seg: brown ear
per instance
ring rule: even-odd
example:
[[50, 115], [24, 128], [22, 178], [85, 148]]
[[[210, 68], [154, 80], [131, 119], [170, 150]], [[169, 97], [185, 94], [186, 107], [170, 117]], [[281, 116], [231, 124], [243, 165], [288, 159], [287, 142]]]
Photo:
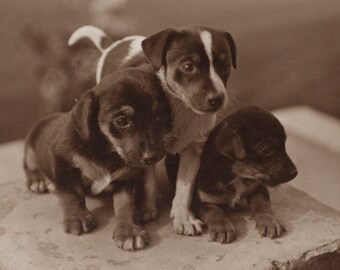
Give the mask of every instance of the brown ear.
[[175, 30], [170, 28], [170, 29], [165, 30], [157, 33], [149, 37], [142, 41], [142, 48], [144, 53], [146, 57], [152, 65], [156, 70], [159, 70], [164, 62], [165, 59], [166, 49], [170, 41], [172, 35], [176, 32]]
[[94, 102], [95, 96], [93, 90], [88, 90], [87, 92], [82, 95], [80, 99], [77, 103], [73, 108], [71, 113], [72, 123], [74, 128], [82, 139], [85, 140], [89, 140], [91, 132], [91, 125], [94, 112]]
[[232, 66], [233, 64], [234, 69], [236, 69], [236, 62], [237, 56], [236, 58], [237, 52], [237, 51], [235, 43], [233, 38], [230, 33], [226, 32], [225, 31], [225, 35], [227, 39], [231, 52]]
[[230, 127], [225, 124], [219, 132], [216, 138], [215, 143], [215, 147], [218, 152], [223, 155], [226, 156], [230, 157], [234, 159], [244, 159], [246, 155], [243, 142], [240, 135], [238, 130], [234, 128]]

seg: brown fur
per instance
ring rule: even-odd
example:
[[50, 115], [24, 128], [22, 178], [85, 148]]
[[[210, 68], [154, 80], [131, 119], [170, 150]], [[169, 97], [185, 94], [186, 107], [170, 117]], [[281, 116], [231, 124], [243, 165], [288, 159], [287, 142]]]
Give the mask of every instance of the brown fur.
[[155, 74], [145, 71], [131, 69], [114, 73], [104, 80], [94, 89], [87, 91], [80, 99], [71, 112], [54, 114], [45, 118], [36, 124], [27, 136], [25, 147], [24, 167], [26, 172], [28, 188], [35, 192], [44, 193], [51, 181], [54, 185], [64, 211], [64, 228], [66, 232], [78, 235], [91, 231], [96, 227], [95, 220], [86, 207], [85, 197], [88, 192], [97, 194], [105, 190], [113, 190], [117, 223], [114, 235], [117, 247], [127, 250], [142, 249], [148, 242], [147, 233], [138, 225], [137, 213], [143, 186], [144, 167], [160, 160], [164, 156], [163, 135], [169, 128], [170, 110]]
[[[223, 243], [232, 241], [236, 239], [236, 232], [222, 207], [233, 208], [241, 199], [247, 199], [254, 218], [256, 222], [256, 227], [260, 234], [272, 238], [281, 236], [285, 231], [283, 224], [274, 215], [271, 207], [269, 193], [266, 186], [274, 186], [292, 180], [297, 174], [296, 168], [285, 151], [285, 144], [286, 136], [283, 128], [279, 121], [271, 114], [256, 107], [245, 107], [226, 118], [212, 131], [204, 148], [201, 165], [197, 176], [193, 207], [198, 215], [208, 227], [211, 236], [211, 240]], [[170, 178], [174, 177], [178, 163], [174, 157], [167, 157], [167, 167]]]

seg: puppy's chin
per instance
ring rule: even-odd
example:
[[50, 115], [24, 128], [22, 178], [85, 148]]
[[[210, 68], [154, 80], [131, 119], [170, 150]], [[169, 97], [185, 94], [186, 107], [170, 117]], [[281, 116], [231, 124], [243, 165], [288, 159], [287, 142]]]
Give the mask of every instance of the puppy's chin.
[[129, 157], [125, 155], [121, 155], [121, 157], [126, 165], [130, 167], [138, 167], [143, 168], [154, 165], [157, 163], [164, 157], [165, 153], [164, 151], [159, 153], [158, 154], [154, 159], [146, 161], [142, 157], [140, 158], [134, 158], [136, 157], [129, 158]]
[[266, 181], [265, 180], [265, 184], [266, 184], [271, 187], [273, 187], [277, 186], [281, 184], [283, 184], [292, 180], [294, 178], [286, 178], [282, 179], [278, 178], [272, 178], [270, 179]]
[[221, 108], [213, 109], [205, 108], [202, 106], [193, 105], [193, 102], [189, 101], [184, 101], [183, 99], [183, 101], [187, 106], [190, 109], [194, 112], [199, 115], [205, 115], [214, 114], [218, 112], [222, 107]]

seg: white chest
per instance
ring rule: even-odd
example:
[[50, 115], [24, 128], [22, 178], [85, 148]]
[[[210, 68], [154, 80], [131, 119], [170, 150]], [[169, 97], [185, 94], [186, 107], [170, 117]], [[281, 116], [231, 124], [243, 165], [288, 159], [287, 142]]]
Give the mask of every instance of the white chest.
[[128, 167], [123, 167], [117, 170], [113, 174], [104, 168], [97, 165], [78, 155], [73, 155], [73, 162], [75, 167], [79, 168], [83, 176], [90, 180], [92, 194], [98, 194], [107, 189], [112, 182], [122, 177], [128, 173]]

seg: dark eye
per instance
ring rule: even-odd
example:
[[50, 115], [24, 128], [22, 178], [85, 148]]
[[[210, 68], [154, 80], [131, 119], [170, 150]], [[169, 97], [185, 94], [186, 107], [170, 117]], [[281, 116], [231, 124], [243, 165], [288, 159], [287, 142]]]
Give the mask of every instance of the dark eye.
[[270, 156], [274, 154], [274, 150], [272, 148], [266, 147], [268, 148], [264, 148], [259, 151], [260, 154], [264, 156]]
[[129, 121], [127, 117], [125, 116], [121, 116], [117, 118], [114, 121], [115, 125], [122, 128], [124, 127], [128, 127], [129, 125]]
[[188, 62], [184, 64], [181, 68], [182, 71], [186, 73], [193, 73], [195, 69], [194, 65], [192, 64], [194, 63]]

